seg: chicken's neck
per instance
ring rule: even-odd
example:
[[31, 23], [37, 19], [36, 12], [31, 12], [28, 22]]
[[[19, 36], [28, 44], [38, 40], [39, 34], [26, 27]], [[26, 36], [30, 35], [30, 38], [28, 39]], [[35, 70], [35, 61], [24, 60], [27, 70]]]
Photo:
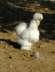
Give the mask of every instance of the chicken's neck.
[[40, 23], [40, 21], [36, 20], [37, 21], [33, 20], [30, 22], [30, 28], [34, 29], [38, 29], [38, 27]]

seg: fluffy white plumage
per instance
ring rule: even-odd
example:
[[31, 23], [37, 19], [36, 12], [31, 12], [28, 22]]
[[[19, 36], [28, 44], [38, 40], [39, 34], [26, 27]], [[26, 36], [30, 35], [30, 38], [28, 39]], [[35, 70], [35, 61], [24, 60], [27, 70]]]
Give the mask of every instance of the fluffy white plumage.
[[[33, 16], [33, 18], [30, 23], [30, 25], [27, 29], [27, 24], [26, 23], [22, 23], [18, 25], [17, 25], [16, 29], [17, 37], [17, 41], [20, 45], [21, 43], [21, 49], [31, 50], [31, 48], [32, 44], [39, 41], [39, 34], [40, 36], [39, 32], [38, 27], [40, 23], [40, 22], [43, 18], [43, 15], [39, 13], [35, 13]], [[18, 37], [18, 35], [19, 35], [19, 36]]]
[[29, 41], [30, 42], [37, 42], [39, 39], [39, 33], [38, 26], [36, 26], [36, 22], [33, 20], [31, 20], [30, 27], [24, 30], [22, 34], [21, 33], [21, 38]]
[[25, 22], [21, 22], [23, 23], [20, 23], [16, 26], [15, 30], [16, 28], [16, 32], [18, 36], [21, 35], [22, 32], [26, 29], [27, 25]]
[[17, 42], [20, 44], [21, 44], [21, 49], [27, 50], [31, 50], [32, 43], [25, 39], [20, 38], [16, 40], [18, 41]]
[[39, 21], [43, 20], [43, 15], [40, 13], [36, 13], [33, 15], [33, 19], [37, 21], [38, 19]]

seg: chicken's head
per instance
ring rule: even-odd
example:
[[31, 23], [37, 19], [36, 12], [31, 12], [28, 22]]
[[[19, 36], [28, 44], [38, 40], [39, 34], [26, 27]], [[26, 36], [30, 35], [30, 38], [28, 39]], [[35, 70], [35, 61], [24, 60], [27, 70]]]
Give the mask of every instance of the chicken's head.
[[33, 16], [34, 21], [35, 20], [39, 20], [39, 21], [43, 20], [43, 14], [39, 13], [35, 13]]

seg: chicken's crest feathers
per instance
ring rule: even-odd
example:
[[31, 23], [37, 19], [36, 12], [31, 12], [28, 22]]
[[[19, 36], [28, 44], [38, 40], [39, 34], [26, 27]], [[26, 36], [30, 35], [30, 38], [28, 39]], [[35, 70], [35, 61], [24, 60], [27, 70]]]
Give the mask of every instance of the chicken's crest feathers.
[[33, 16], [33, 19], [37, 20], [41, 20], [39, 21], [43, 20], [43, 14], [39, 13], [35, 13]]

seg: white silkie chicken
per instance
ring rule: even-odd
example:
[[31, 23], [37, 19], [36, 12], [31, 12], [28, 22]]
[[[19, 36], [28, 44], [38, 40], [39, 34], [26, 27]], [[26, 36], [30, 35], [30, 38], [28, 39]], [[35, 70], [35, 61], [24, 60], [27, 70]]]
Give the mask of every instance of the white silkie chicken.
[[27, 24], [23, 22], [24, 23], [21, 23], [18, 25], [16, 27], [17, 41], [21, 46], [21, 49], [30, 50], [31, 50], [31, 48], [32, 44], [39, 41], [39, 34], [40, 36], [38, 28], [39, 24], [40, 26], [40, 22], [43, 18], [43, 15], [39, 13], [35, 13], [33, 16], [33, 18], [30, 23], [30, 25], [27, 29]]

